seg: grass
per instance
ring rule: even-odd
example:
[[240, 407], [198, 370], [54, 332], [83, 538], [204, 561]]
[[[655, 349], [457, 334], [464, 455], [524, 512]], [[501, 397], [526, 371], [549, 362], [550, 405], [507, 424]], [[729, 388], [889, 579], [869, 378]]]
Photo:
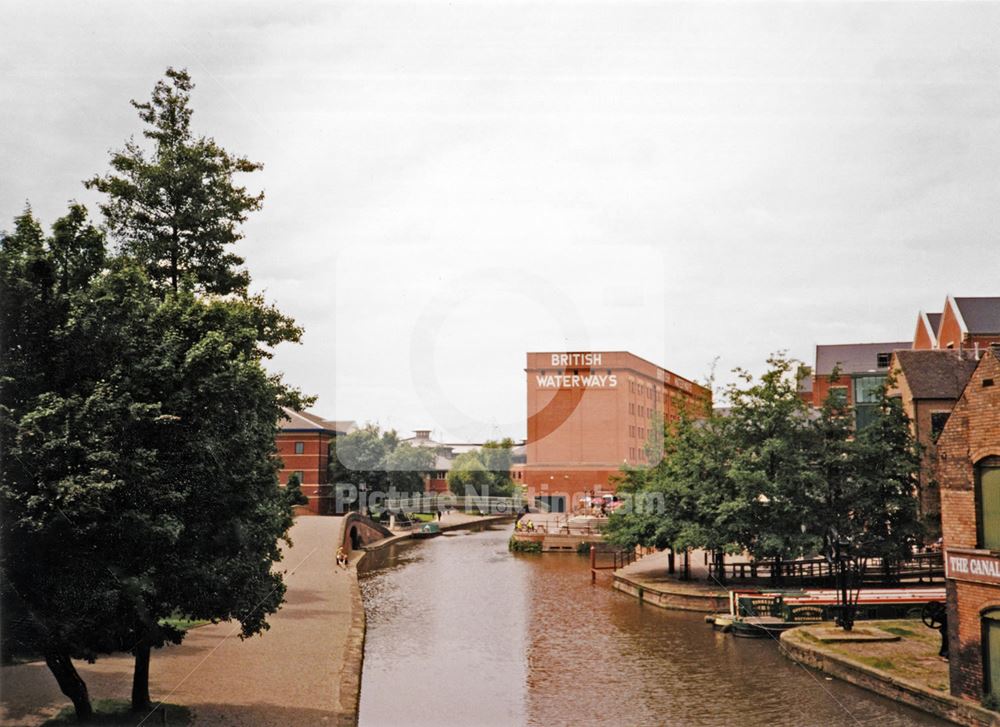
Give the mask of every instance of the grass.
[[797, 638], [810, 642], [820, 650], [846, 657], [859, 663], [888, 673], [895, 677], [918, 683], [938, 692], [947, 692], [948, 678], [948, 662], [937, 655], [941, 644], [939, 631], [927, 628], [918, 620], [898, 619], [858, 622], [858, 627], [873, 630], [880, 629], [900, 637], [897, 642], [855, 642], [821, 643], [808, 632], [814, 626], [804, 626], [793, 631]]
[[858, 660], [874, 668], [884, 671], [889, 671], [893, 670], [895, 666], [892, 660], [884, 658], [863, 656], [855, 656]]
[[431, 522], [436, 520], [436, 514], [415, 513], [411, 513], [409, 516], [412, 520], [426, 523], [427, 522]]
[[[86, 724], [101, 726], [108, 725], [138, 725], [149, 713], [133, 713], [130, 709], [130, 703], [122, 700], [97, 699], [92, 701], [94, 712], [94, 719]], [[150, 716], [146, 723], [152, 725], [160, 725], [165, 724], [173, 726], [188, 725], [192, 724], [192, 715], [188, 708], [173, 704], [163, 704], [157, 709], [165, 711], [166, 715], [165, 723], [159, 713]], [[78, 724], [73, 706], [64, 707], [55, 717], [44, 723], [43, 727], [48, 726], [55, 727], [62, 725]]]
[[182, 631], [186, 631], [210, 623], [209, 621], [205, 620], [188, 619], [180, 617], [170, 617], [161, 621], [162, 624], [172, 626]]

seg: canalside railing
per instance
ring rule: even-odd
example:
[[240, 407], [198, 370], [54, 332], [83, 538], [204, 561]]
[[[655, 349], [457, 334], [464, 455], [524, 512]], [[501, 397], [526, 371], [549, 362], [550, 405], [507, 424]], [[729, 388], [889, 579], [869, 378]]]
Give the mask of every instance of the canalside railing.
[[635, 549], [620, 548], [598, 543], [591, 543], [589, 548], [591, 576], [592, 583], [596, 582], [597, 572], [601, 570], [615, 571], [632, 563], [638, 558]]
[[523, 510], [528, 503], [524, 497], [497, 497], [459, 496], [448, 493], [427, 493], [406, 498], [386, 499], [385, 506], [390, 512], [397, 512], [434, 513], [438, 510], [455, 509], [493, 514], [515, 514]]
[[[718, 580], [755, 581], [767, 581], [772, 583], [799, 584], [827, 582], [836, 578], [836, 570], [826, 558], [814, 558], [778, 562], [770, 561], [728, 562], [721, 566], [722, 577], [719, 576], [720, 566], [713, 562], [709, 564], [709, 576]], [[920, 583], [935, 583], [944, 581], [943, 557], [940, 552], [914, 554], [908, 561], [885, 564], [878, 558], [869, 559], [862, 581], [866, 585], [880, 585], [904, 581]]]

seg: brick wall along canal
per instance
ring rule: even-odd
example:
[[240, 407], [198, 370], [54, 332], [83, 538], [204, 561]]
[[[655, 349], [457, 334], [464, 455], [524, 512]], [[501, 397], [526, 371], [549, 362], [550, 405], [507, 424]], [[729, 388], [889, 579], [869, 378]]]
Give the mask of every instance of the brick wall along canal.
[[446, 535], [428, 541], [403, 543], [369, 555], [361, 583], [368, 617], [360, 709], [360, 726], [407, 725], [737, 725], [748, 727], [759, 725], [941, 725], [945, 723], [848, 685], [828, 680], [781, 657], [774, 643], [738, 639], [712, 631], [699, 615], [660, 610], [612, 590], [604, 577], [596, 587], [589, 584], [588, 559], [574, 555], [512, 555], [506, 550], [510, 526], [477, 533]]

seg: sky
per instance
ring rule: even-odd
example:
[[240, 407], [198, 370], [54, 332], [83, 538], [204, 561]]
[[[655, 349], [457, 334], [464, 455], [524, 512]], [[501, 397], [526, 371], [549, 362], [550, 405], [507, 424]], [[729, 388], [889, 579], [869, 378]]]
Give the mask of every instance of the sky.
[[404, 432], [426, 427], [445, 440], [525, 435], [525, 352], [628, 350], [690, 379], [728, 383], [736, 366], [760, 373], [770, 352], [785, 350], [809, 364], [817, 344], [909, 340], [920, 310], [939, 311], [946, 295], [1000, 295], [1000, 3], [764, 2], [364, 2], [9, 3], [0, 35], [0, 229], [8, 229], [27, 202], [47, 226], [75, 199], [97, 212], [97, 198], [80, 181], [108, 169], [108, 153], [142, 128], [129, 99], [145, 100], [167, 66], [184, 67], [194, 76], [194, 130], [265, 166], [243, 182], [266, 195], [264, 206], [248, 223], [240, 247], [258, 290], [305, 328], [302, 344], [279, 346], [268, 366], [317, 400], [314, 411], [329, 418], [369, 421]]

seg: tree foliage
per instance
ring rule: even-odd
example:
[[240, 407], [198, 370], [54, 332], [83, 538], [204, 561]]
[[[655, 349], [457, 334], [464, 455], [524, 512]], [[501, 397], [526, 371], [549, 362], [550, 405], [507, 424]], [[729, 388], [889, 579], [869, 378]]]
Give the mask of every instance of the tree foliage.
[[509, 437], [499, 441], [488, 440], [480, 449], [463, 453], [456, 457], [447, 475], [447, 481], [450, 491], [459, 495], [473, 494], [482, 496], [505, 497], [512, 495], [516, 489], [510, 474], [513, 458], [512, 452], [513, 442]]
[[82, 719], [90, 715], [89, 695], [71, 660], [124, 649], [136, 656], [132, 701], [138, 711], [149, 707], [148, 679], [150, 650], [184, 638], [165, 619], [237, 620], [244, 638], [267, 628], [266, 617], [280, 606], [285, 590], [282, 574], [274, 569], [301, 490], [278, 487], [275, 437], [283, 406], [300, 408], [309, 402], [262, 366], [276, 344], [298, 341], [302, 330], [261, 298], [245, 294], [246, 273], [236, 268], [243, 261], [223, 249], [239, 238], [239, 223], [261, 200], [229, 185], [232, 173], [257, 167], [223, 152], [213, 141], [190, 136], [187, 74], [168, 70], [169, 82], [158, 83], [150, 104], [137, 104], [157, 151], [149, 162], [132, 142], [111, 163], [121, 175], [92, 181], [110, 197], [104, 208], [108, 227], [120, 241], [119, 254], [108, 252], [102, 231], [90, 223], [83, 207], [73, 204], [47, 238], [29, 210], [15, 220], [13, 232], [0, 235], [0, 392], [2, 453], [0, 556], [5, 593], [31, 621], [33, 639]]
[[401, 441], [394, 430], [382, 431], [376, 424], [368, 424], [362, 428], [334, 440], [330, 446], [330, 481], [336, 484], [350, 484], [371, 494], [385, 495], [392, 491], [403, 494], [424, 492], [424, 475], [434, 469], [435, 453], [433, 449], [414, 446]]
[[639, 545], [680, 550], [700, 547], [716, 553], [745, 551], [758, 560], [784, 560], [821, 553], [833, 562], [837, 542], [848, 543], [853, 558], [881, 557], [889, 561], [904, 559], [920, 536], [914, 492], [920, 459], [906, 418], [898, 401], [883, 396], [872, 424], [856, 434], [848, 408], [831, 397], [817, 414], [809, 410], [797, 395], [797, 380], [807, 372], [782, 355], [771, 356], [766, 373], [758, 380], [740, 371], [740, 382], [728, 388], [729, 411], [695, 420], [682, 411], [679, 420], [664, 427], [663, 458], [653, 467], [624, 469], [620, 488], [626, 503], [610, 517], [607, 529], [610, 540], [628, 547]]
[[225, 151], [210, 137], [195, 135], [191, 128], [190, 94], [194, 86], [186, 70], [166, 69], [166, 79], [158, 81], [148, 102], [131, 101], [146, 126], [142, 135], [152, 144], [151, 152], [133, 139], [111, 157], [112, 172], [89, 179], [87, 185], [108, 195], [101, 207], [107, 225], [123, 252], [141, 262], [155, 288], [177, 291], [185, 279], [197, 290], [221, 294], [246, 291], [250, 275], [240, 268], [244, 261], [229, 248], [243, 237], [241, 227], [249, 213], [260, 208], [264, 194], [252, 194], [234, 181], [236, 175], [260, 170], [262, 165]]

